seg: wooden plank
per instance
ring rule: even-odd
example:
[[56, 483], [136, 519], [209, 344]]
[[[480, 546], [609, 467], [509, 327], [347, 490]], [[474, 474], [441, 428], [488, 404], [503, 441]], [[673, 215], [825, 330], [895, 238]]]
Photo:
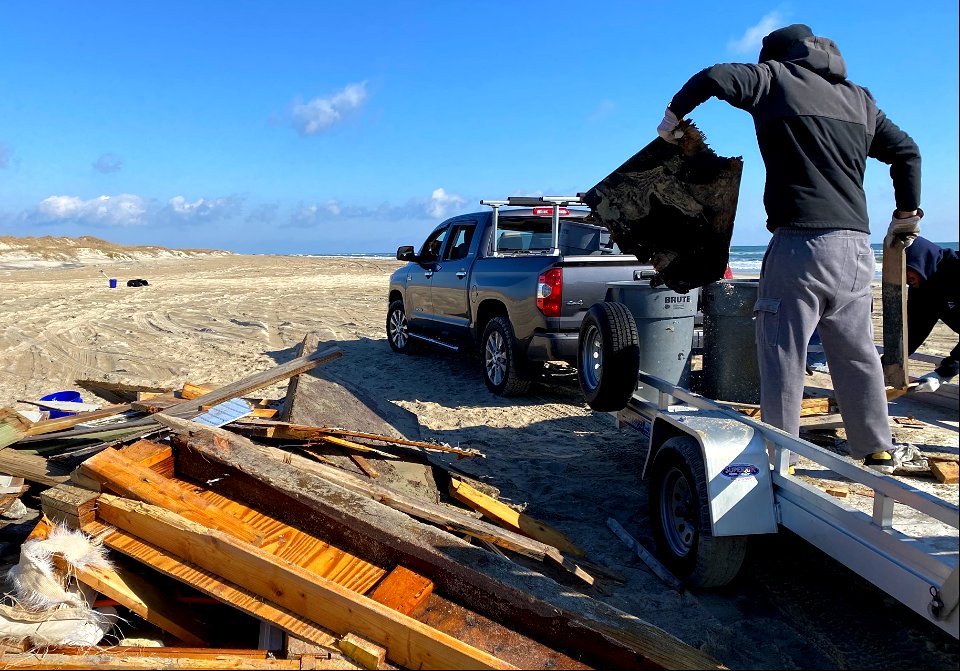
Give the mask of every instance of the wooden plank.
[[451, 477], [449, 488], [450, 495], [492, 520], [506, 528], [578, 557], [585, 557], [585, 552], [563, 534], [544, 523], [516, 510], [501, 502], [475, 489], [468, 484]]
[[211, 571], [218, 571], [229, 565], [231, 578], [238, 584], [297, 613], [341, 634], [356, 631], [363, 636], [387, 646], [393, 662], [412, 668], [466, 669], [471, 668], [513, 668], [492, 655], [463, 644], [455, 639], [349, 590], [286, 562], [280, 564], [269, 554], [219, 531], [207, 528], [159, 507], [102, 494], [97, 515], [104, 521], [159, 546], [189, 562]]
[[955, 461], [951, 462], [947, 461], [937, 461], [935, 462], [929, 462], [930, 469], [938, 482], [945, 484], [957, 484], [960, 480], [960, 464]]
[[18, 441], [24, 436], [31, 426], [31, 422], [15, 411], [7, 408], [0, 408], [0, 450]]
[[258, 545], [263, 541], [262, 535], [248, 525], [232, 516], [223, 514], [219, 509], [196, 494], [183, 488], [151, 470], [134, 462], [115, 449], [107, 448], [82, 463], [79, 468], [81, 474], [94, 480], [123, 496], [163, 507], [204, 526], [226, 532], [246, 542]]
[[172, 448], [168, 445], [163, 444], [148, 440], [139, 440], [132, 444], [122, 447], [119, 451], [130, 460], [163, 476], [169, 478], [173, 476], [175, 471], [175, 462]]
[[65, 482], [69, 479], [70, 469], [66, 466], [48, 460], [43, 457], [32, 454], [24, 453], [11, 447], [0, 448], [0, 472], [44, 485], [51, 486]]
[[430, 595], [433, 591], [434, 585], [430, 579], [401, 566], [396, 566], [377, 586], [369, 598], [406, 615], [411, 615]]
[[123, 530], [109, 528], [95, 521], [82, 529], [92, 536], [104, 534], [104, 544], [112, 550], [124, 554], [157, 571], [192, 587], [205, 594], [254, 617], [271, 623], [287, 632], [312, 643], [330, 648], [336, 648], [337, 637], [316, 623], [276, 604], [222, 577], [215, 572], [205, 570], [182, 559]]
[[[41, 421], [36, 423], [26, 431], [26, 436], [37, 436], [64, 430], [85, 422], [114, 416], [128, 411], [133, 407], [129, 404], [111, 405], [99, 410], [79, 413], [74, 415]], [[97, 427], [102, 431], [108, 427]]]
[[245, 420], [230, 426], [232, 430], [243, 435], [270, 438], [281, 440], [298, 440], [309, 441], [322, 440], [331, 436], [355, 438], [381, 442], [402, 447], [418, 448], [417, 452], [421, 450], [452, 453], [464, 457], [484, 457], [482, 453], [476, 450], [451, 447], [449, 445], [410, 440], [379, 434], [349, 430], [337, 427], [321, 427], [279, 422], [261, 422]]
[[[300, 378], [300, 373], [293, 376], [289, 379], [282, 409], [280, 413], [280, 420], [287, 422], [291, 420], [292, 414], [296, 403], [296, 399], [299, 388]], [[319, 335], [314, 332], [308, 332], [297, 346], [294, 354], [297, 358], [303, 356], [305, 352], [317, 349], [320, 345]]]
[[53, 669], [85, 671], [106, 669], [131, 670], [174, 669], [186, 671], [214, 669], [286, 670], [304, 668], [299, 660], [267, 659], [256, 659], [244, 656], [219, 655], [213, 658], [202, 658], [131, 656], [129, 652], [118, 655], [113, 655], [101, 648], [95, 648], [96, 652], [85, 655], [65, 655], [40, 652], [0, 655], [0, 667], [7, 669]]
[[301, 356], [274, 368], [247, 377], [190, 400], [186, 400], [167, 409], [166, 414], [177, 415], [196, 413], [203, 404], [213, 405], [245, 394], [312, 369], [319, 365], [332, 361], [342, 356], [342, 350], [336, 347], [329, 347], [305, 356]]
[[[193, 659], [239, 657], [253, 659], [267, 659], [269, 651], [264, 649], [227, 648], [188, 647], [165, 646], [161, 647], [127, 646], [109, 646], [97, 648], [104, 653], [116, 656], [154, 657], [163, 658], [167, 657]], [[74, 646], [58, 645], [45, 648], [45, 652], [49, 653], [67, 655], [90, 655], [92, 651], [89, 646]]]
[[656, 575], [666, 584], [673, 589], [679, 591], [682, 587], [680, 580], [676, 578], [673, 574], [635, 539], [613, 518], [608, 518], [607, 525], [615, 535], [647, 565], [655, 575]]
[[885, 384], [896, 389], [906, 389], [909, 381], [907, 323], [907, 303], [905, 247], [903, 239], [890, 237], [884, 241], [882, 260], [881, 283], [883, 325], [884, 369]]
[[[82, 583], [91, 587], [105, 596], [116, 601], [152, 624], [173, 635], [188, 645], [205, 646], [209, 636], [206, 625], [159, 588], [141, 576], [115, 564], [110, 568], [100, 568], [89, 566], [69, 565], [61, 555], [53, 555], [53, 562], [63, 574], [69, 573]], [[54, 527], [44, 519], [40, 519], [30, 536], [31, 540], [39, 540], [47, 537]]]

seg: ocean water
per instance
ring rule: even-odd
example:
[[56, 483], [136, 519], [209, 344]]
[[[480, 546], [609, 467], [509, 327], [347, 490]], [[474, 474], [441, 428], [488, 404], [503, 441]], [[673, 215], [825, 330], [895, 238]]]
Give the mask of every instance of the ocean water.
[[[732, 246], [730, 250], [729, 264], [735, 276], [741, 274], [759, 276], [766, 245], [762, 246]], [[881, 278], [882, 260], [882, 244], [872, 244], [876, 261], [875, 272], [875, 278], [878, 282]], [[958, 242], [937, 242], [942, 247], [958, 250]]]
[[[729, 255], [729, 264], [735, 277], [739, 275], [759, 276], [764, 253], [766, 249], [765, 245], [758, 246], [732, 246]], [[369, 253], [335, 254], [306, 254], [302, 256], [348, 258], [381, 259], [395, 259], [395, 253], [381, 252], [371, 252]], [[877, 244], [870, 245], [874, 251], [876, 261], [875, 272], [875, 278], [878, 282], [881, 278], [882, 260], [882, 244]], [[940, 246], [957, 251], [960, 243], [956, 242], [937, 242]]]

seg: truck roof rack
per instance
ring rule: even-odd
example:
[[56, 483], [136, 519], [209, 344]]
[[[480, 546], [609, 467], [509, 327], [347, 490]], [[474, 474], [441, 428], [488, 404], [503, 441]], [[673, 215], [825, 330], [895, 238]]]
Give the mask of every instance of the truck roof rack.
[[569, 205], [584, 205], [580, 196], [548, 196], [522, 197], [510, 197], [505, 200], [481, 200], [480, 204], [492, 207], [493, 211], [492, 227], [493, 231], [493, 256], [500, 256], [497, 247], [497, 236], [499, 208], [503, 206], [534, 207], [539, 206], [552, 206], [551, 249], [551, 255], [560, 255], [559, 242], [559, 228], [560, 208]]

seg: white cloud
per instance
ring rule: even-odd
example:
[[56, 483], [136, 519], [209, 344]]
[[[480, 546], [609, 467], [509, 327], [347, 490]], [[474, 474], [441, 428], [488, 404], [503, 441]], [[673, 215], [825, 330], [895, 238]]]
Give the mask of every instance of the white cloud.
[[366, 90], [366, 82], [361, 82], [348, 85], [331, 96], [325, 98], [317, 97], [305, 103], [297, 103], [293, 106], [292, 115], [292, 123], [295, 129], [303, 136], [311, 136], [325, 131], [344, 120], [345, 116], [361, 107], [368, 97]]
[[53, 195], [40, 202], [34, 213], [27, 216], [48, 221], [76, 220], [95, 224], [113, 226], [135, 226], [145, 224], [150, 201], [139, 196], [128, 194], [122, 194], [115, 196], [104, 195], [87, 200], [72, 196]]
[[185, 197], [177, 195], [171, 198], [168, 203], [168, 209], [177, 223], [196, 223], [219, 220], [239, 213], [240, 205], [239, 199], [230, 197], [209, 199], [200, 198], [192, 202], [187, 201]]
[[426, 207], [427, 213], [431, 216], [438, 219], [446, 217], [453, 210], [460, 208], [466, 201], [462, 196], [455, 194], [448, 194], [442, 187], [434, 190], [430, 200]]
[[757, 24], [746, 29], [742, 36], [736, 39], [731, 39], [727, 45], [729, 50], [738, 54], [750, 54], [756, 56], [759, 52], [762, 45], [762, 39], [771, 32], [785, 25], [784, 17], [778, 9], [764, 16]]
[[120, 157], [112, 153], [104, 153], [91, 166], [97, 171], [104, 174], [119, 172], [123, 166], [123, 162]]
[[330, 213], [336, 216], [341, 214], [342, 210], [339, 202], [334, 199], [330, 199], [326, 204], [325, 209]]

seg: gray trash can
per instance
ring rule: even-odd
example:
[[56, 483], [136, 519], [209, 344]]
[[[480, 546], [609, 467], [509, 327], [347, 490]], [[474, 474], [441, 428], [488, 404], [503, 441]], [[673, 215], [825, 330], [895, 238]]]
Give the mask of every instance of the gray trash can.
[[[640, 355], [640, 370], [681, 387], [688, 387], [690, 375], [690, 356], [699, 292], [696, 288], [683, 295], [663, 286], [652, 289], [649, 281], [608, 282], [606, 300], [624, 304], [630, 311], [637, 325]], [[657, 390], [641, 390], [637, 391], [647, 400], [656, 401], [658, 394]]]
[[703, 319], [704, 341], [703, 368], [703, 392], [706, 397], [719, 400], [754, 404], [760, 402], [760, 377], [757, 355], [753, 310], [758, 294], [758, 280], [723, 280], [703, 287]]

